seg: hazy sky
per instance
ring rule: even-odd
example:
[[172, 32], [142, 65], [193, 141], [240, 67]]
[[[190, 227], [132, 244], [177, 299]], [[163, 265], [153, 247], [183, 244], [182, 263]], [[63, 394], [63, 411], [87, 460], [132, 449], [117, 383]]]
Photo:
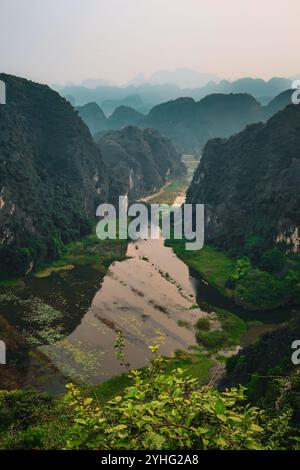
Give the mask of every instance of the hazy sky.
[[272, 76], [291, 76], [300, 73], [299, 52], [300, 28], [300, 0], [0, 0], [0, 71], [14, 74], [43, 82], [53, 83], [78, 82], [86, 78], [101, 78], [123, 83], [142, 71], [147, 76], [159, 69], [191, 68], [199, 71], [212, 73], [225, 78], [234, 78], [245, 76], [268, 78]]

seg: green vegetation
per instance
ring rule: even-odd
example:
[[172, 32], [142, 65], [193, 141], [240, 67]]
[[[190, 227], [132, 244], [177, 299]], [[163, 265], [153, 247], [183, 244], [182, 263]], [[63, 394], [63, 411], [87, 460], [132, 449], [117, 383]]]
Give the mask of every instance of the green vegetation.
[[73, 269], [74, 266], [82, 265], [91, 266], [104, 275], [111, 263], [117, 260], [124, 260], [126, 257], [127, 240], [99, 240], [94, 232], [80, 240], [70, 243], [64, 247], [64, 252], [59, 260], [51, 262], [35, 274], [36, 276], [41, 278], [49, 276], [53, 272], [63, 271]]
[[232, 294], [231, 290], [226, 287], [226, 283], [233, 273], [235, 266], [235, 261], [230, 256], [211, 245], [205, 245], [201, 250], [189, 251], [185, 250], [184, 240], [166, 240], [166, 246], [170, 246], [178, 257], [182, 259], [186, 264], [197, 271], [206, 281], [225, 295], [231, 296]]
[[220, 309], [216, 309], [216, 318], [220, 325], [220, 328], [212, 329], [210, 326], [210, 321], [207, 319], [199, 319], [196, 325], [197, 330], [196, 337], [199, 344], [204, 346], [209, 352], [218, 352], [220, 349], [231, 348], [240, 344], [241, 337], [247, 330], [247, 326], [245, 322], [235, 315], [227, 311]]
[[204, 331], [209, 331], [210, 329], [210, 322], [208, 318], [199, 318], [199, 319], [196, 324], [197, 329]]
[[[0, 393], [0, 449], [98, 449], [102, 450], [177, 449], [230, 449], [234, 450], [251, 449], [269, 449], [298, 448], [296, 430], [290, 421], [290, 411], [279, 409], [275, 415], [253, 406], [245, 401], [245, 389], [237, 386], [221, 393], [211, 386], [202, 386], [198, 379], [191, 377], [177, 365], [181, 362], [174, 363], [175, 369], [168, 370], [168, 362], [157, 354], [157, 347], [151, 347], [153, 353], [150, 362], [150, 367], [141, 371], [132, 371], [127, 379], [123, 378], [122, 390], [111, 399], [111, 389], [101, 398], [101, 388], [96, 391], [80, 390], [70, 383], [66, 396], [54, 398], [33, 390], [28, 390]], [[102, 389], [105, 394], [105, 385]]]
[[171, 374], [174, 369], [180, 368], [184, 371], [183, 375], [192, 377], [197, 379], [201, 384], [205, 384], [208, 382], [210, 370], [213, 365], [213, 361], [208, 358], [200, 352], [177, 351], [173, 357], [164, 358], [165, 364], [165, 371]]
[[[90, 233], [92, 223], [95, 219], [96, 206], [107, 199], [107, 190], [108, 176], [105, 172], [100, 152], [94, 143], [88, 130], [72, 107], [57, 93], [47, 86], [13, 76], [0, 74], [10, 90], [10, 104], [14, 109], [13, 113], [1, 107], [0, 112], [0, 119], [3, 125], [0, 153], [0, 160], [8, 164], [1, 167], [1, 180], [6, 189], [2, 195], [5, 202], [0, 215], [0, 229], [2, 242], [0, 249], [1, 280], [13, 279], [25, 276], [52, 260], [59, 259], [63, 256], [65, 245]], [[17, 158], [21, 153], [23, 158]]]
[[10, 450], [25, 449], [60, 449], [64, 447], [64, 443], [70, 427], [72, 423], [72, 416], [62, 399], [56, 399], [45, 393], [39, 392], [33, 389], [24, 390], [4, 391], [0, 391], [0, 450], [6, 449]]
[[262, 270], [267, 271], [273, 273], [280, 273], [284, 267], [286, 261], [284, 253], [277, 248], [273, 248], [263, 253], [260, 260], [260, 266]]
[[[153, 129], [147, 129], [134, 126], [121, 127], [120, 130], [111, 130], [103, 135], [100, 134], [99, 139], [95, 137], [110, 176], [110, 200], [118, 204], [119, 194], [127, 194], [130, 200], [135, 200], [157, 191], [165, 185], [167, 181], [179, 178], [185, 176], [185, 168], [180, 158], [180, 154], [176, 150], [172, 142], [164, 137], [157, 131]], [[177, 185], [174, 185], [173, 192], [177, 190]]]
[[152, 204], [165, 204], [172, 205], [177, 196], [181, 195], [184, 196], [188, 185], [188, 181], [187, 177], [178, 177], [164, 187], [162, 191], [154, 196], [147, 200]]
[[297, 315], [281, 327], [276, 329], [269, 334], [261, 336], [257, 341], [228, 360], [226, 364], [227, 372], [225, 379], [226, 387], [236, 383], [241, 384], [247, 388], [247, 397], [250, 402], [270, 410], [274, 413], [279, 409], [289, 410], [291, 423], [295, 424], [298, 428], [298, 438], [299, 434], [300, 402], [299, 403], [300, 384], [300, 367], [294, 365], [291, 360], [292, 352], [291, 346], [295, 338], [299, 338], [300, 330], [300, 317]]
[[183, 319], [179, 319], [177, 322], [178, 326], [188, 329], [191, 329], [192, 326], [191, 323], [186, 320]]
[[171, 239], [166, 241], [166, 245], [171, 247], [177, 256], [197, 272], [213, 287], [226, 296], [233, 299], [237, 304], [251, 310], [267, 310], [283, 305], [290, 301], [296, 305], [300, 305], [300, 260], [298, 255], [289, 253], [285, 255], [277, 248], [268, 250], [261, 255], [256, 263], [246, 256], [235, 258], [211, 245], [206, 245], [199, 251], [186, 251], [184, 241]]
[[286, 303], [289, 298], [289, 291], [286, 283], [266, 272], [257, 269], [253, 269], [243, 277], [243, 279], [237, 283], [235, 291], [235, 299], [236, 303], [249, 308], [262, 309], [270, 309]]

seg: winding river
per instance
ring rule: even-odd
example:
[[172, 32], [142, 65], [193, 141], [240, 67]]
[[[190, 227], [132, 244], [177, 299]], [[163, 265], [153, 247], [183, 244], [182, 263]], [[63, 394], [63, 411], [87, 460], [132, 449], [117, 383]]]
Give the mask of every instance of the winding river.
[[133, 368], [145, 366], [149, 357], [149, 345], [158, 343], [162, 354], [170, 356], [177, 350], [184, 350], [196, 344], [194, 330], [181, 326], [181, 321], [194, 326], [198, 318], [207, 314], [198, 308], [193, 308], [196, 302], [195, 285], [190, 276], [188, 267], [176, 257], [171, 249], [164, 246], [164, 241], [160, 240], [143, 240], [128, 244], [127, 260], [113, 263], [104, 279], [101, 287], [95, 296], [89, 309], [76, 329], [64, 340], [54, 344], [41, 347], [42, 351], [61, 372], [71, 378], [78, 378], [93, 384], [102, 382], [117, 374], [124, 372], [124, 368], [115, 357], [114, 343], [118, 331], [122, 331], [125, 339], [125, 350], [126, 360]]
[[[173, 253], [172, 249], [165, 246], [163, 238], [158, 240], [143, 240], [128, 243], [126, 260], [112, 263], [100, 286], [88, 273], [86, 285], [83, 281], [86, 267], [75, 268], [71, 274], [72, 278], [53, 274], [46, 280], [34, 279], [28, 287], [36, 295], [45, 290], [51, 306], [51, 296], [59, 295], [57, 288], [58, 283], [65, 296], [63, 302], [68, 297], [75, 309], [70, 317], [73, 322], [70, 326], [68, 336], [58, 341], [47, 341], [47, 345], [37, 347], [30, 360], [25, 385], [34, 385], [52, 393], [64, 392], [65, 384], [70, 380], [93, 384], [100, 383], [126, 371], [116, 358], [114, 346], [118, 331], [122, 331], [125, 341], [125, 358], [131, 369], [146, 366], [150, 354], [149, 345], [160, 344], [160, 351], [163, 355], [170, 356], [178, 350], [185, 350], [196, 345], [195, 331], [193, 327], [199, 318], [208, 315], [204, 303], [229, 310], [246, 320], [263, 320], [263, 324], [254, 324], [242, 339], [242, 345], [250, 344], [261, 334], [272, 329], [287, 317], [287, 309], [265, 312], [248, 312], [226, 299], [191, 270]], [[9, 318], [15, 317], [15, 326], [18, 326], [19, 316], [13, 308], [7, 312]], [[181, 205], [184, 201], [184, 196], [178, 195], [173, 203]], [[85, 299], [85, 304], [79, 309], [80, 299]], [[74, 282], [77, 275], [79, 282]], [[76, 307], [79, 313], [75, 315]]]

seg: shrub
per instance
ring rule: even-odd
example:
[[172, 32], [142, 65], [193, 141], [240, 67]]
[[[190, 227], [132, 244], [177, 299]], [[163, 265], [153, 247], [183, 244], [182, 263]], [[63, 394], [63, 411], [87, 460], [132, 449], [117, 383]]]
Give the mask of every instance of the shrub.
[[167, 375], [164, 370], [164, 360], [155, 354], [146, 375], [139, 371], [132, 371], [133, 386], [126, 388], [124, 396], [118, 396], [103, 405], [83, 396], [78, 388], [71, 384], [66, 399], [75, 416], [67, 445], [68, 449], [113, 449], [117, 450], [164, 449], [262, 449], [263, 424], [265, 419], [264, 412], [245, 403], [244, 387], [235, 388], [221, 393], [212, 387], [200, 387], [197, 380], [185, 376], [184, 371], [178, 368]]
[[276, 247], [265, 252], [262, 256], [260, 262], [260, 266], [262, 269], [271, 273], [275, 273], [279, 272], [283, 269], [285, 262], [285, 255], [278, 249]]
[[278, 279], [270, 274], [258, 269], [256, 269], [251, 271], [237, 283], [235, 291], [235, 299], [236, 303], [253, 309], [269, 309], [277, 307], [285, 303], [289, 298], [289, 290], [285, 281]]
[[199, 318], [196, 324], [197, 329], [204, 331], [209, 331], [210, 329], [210, 321], [206, 318]]

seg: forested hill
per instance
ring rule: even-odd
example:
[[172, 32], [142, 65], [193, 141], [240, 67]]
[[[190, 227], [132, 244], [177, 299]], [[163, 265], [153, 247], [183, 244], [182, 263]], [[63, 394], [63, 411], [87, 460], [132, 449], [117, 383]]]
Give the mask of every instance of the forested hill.
[[127, 194], [131, 200], [135, 199], [147, 194], [155, 193], [169, 180], [175, 177], [185, 174], [185, 168], [181, 161], [180, 156], [170, 141], [160, 135], [158, 131], [151, 129], [144, 130], [134, 126], [128, 126], [123, 129], [118, 131], [110, 131], [98, 140], [98, 144], [109, 171], [110, 179], [110, 197], [113, 201], [115, 195], [122, 194]]
[[199, 153], [205, 144], [210, 138], [217, 137], [226, 137], [243, 129], [247, 124], [263, 120], [263, 114], [261, 106], [252, 96], [245, 94], [231, 94], [227, 95], [217, 94], [213, 94], [207, 96], [200, 101], [196, 102], [191, 98], [181, 98], [177, 100], [164, 103], [153, 108], [142, 124], [145, 126], [154, 127], [173, 141], [179, 150], [188, 153]]
[[100, 138], [106, 130], [121, 129], [129, 125], [135, 125], [145, 128], [155, 128], [163, 135], [170, 139], [181, 153], [199, 154], [208, 140], [215, 137], [227, 137], [242, 130], [249, 124], [266, 121], [274, 114], [288, 105], [291, 101], [292, 90], [287, 90], [274, 98], [267, 106], [262, 106], [253, 96], [244, 93], [234, 94], [211, 94], [197, 102], [192, 97], [182, 97], [172, 101], [165, 102], [153, 107], [147, 116], [128, 106], [119, 106], [110, 117], [106, 118], [101, 108], [95, 103], [89, 103], [84, 106], [76, 108], [93, 135], [98, 133]]
[[27, 80], [0, 73], [0, 79], [5, 82], [7, 91], [7, 104], [0, 107], [0, 271], [2, 276], [21, 275], [31, 270], [39, 263], [59, 255], [61, 245], [85, 234], [90, 230], [90, 222], [95, 213], [96, 205], [107, 199], [108, 186], [100, 151], [94, 143], [88, 129], [68, 102], [58, 94], [46, 86], [37, 84]]
[[108, 119], [100, 107], [100, 106], [95, 103], [89, 103], [83, 106], [75, 108], [79, 115], [89, 128], [91, 133], [97, 141], [102, 136], [105, 131], [116, 129], [120, 129], [129, 125], [138, 125], [145, 117], [143, 114], [128, 106], [118, 106]]
[[243, 252], [246, 245], [257, 240], [266, 248], [274, 245], [276, 241], [287, 243], [289, 248], [297, 250], [299, 237], [300, 217], [300, 106], [290, 105], [275, 115], [265, 124], [260, 123], [249, 126], [242, 132], [227, 139], [212, 139], [205, 147], [201, 161], [188, 192], [188, 202], [204, 203], [206, 208], [206, 237], [218, 245], [236, 252]]
[[81, 118], [86, 124], [89, 128], [92, 135], [107, 129], [107, 119], [105, 115], [100, 106], [95, 103], [87, 103], [86, 105], [77, 107], [75, 108]]

